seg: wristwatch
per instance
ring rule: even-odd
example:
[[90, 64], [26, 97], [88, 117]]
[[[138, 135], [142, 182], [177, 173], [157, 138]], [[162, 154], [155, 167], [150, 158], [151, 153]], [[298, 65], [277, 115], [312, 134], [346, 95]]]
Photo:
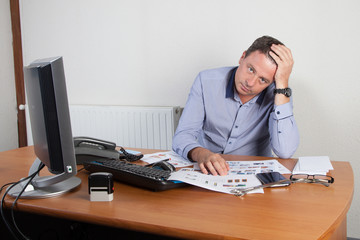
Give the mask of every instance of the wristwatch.
[[283, 94], [287, 97], [290, 97], [292, 95], [292, 91], [291, 88], [284, 88], [282, 89], [274, 89], [274, 94]]

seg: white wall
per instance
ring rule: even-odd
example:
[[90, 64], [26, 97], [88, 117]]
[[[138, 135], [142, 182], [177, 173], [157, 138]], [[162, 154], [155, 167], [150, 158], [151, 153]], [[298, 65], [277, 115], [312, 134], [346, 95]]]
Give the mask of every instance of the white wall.
[[358, 74], [360, 49], [360, 1], [352, 0], [337, 1], [333, 0], [274, 1], [260, 0], [251, 1], [229, 0], [185, 0], [181, 1], [169, 0], [80, 0], [76, 1], [33, 0], [22, 2], [22, 26], [24, 57], [24, 63], [27, 64], [38, 58], [60, 55], [64, 56], [70, 104], [164, 105], [177, 105], [184, 106], [191, 85], [197, 73], [203, 69], [236, 64], [242, 53], [257, 37], [267, 34], [278, 38], [292, 49], [295, 61], [291, 82], [294, 94], [295, 113], [301, 135], [301, 144], [295, 156], [320, 155], [329, 155], [332, 160], [351, 162], [355, 177], [355, 191], [352, 206], [348, 215], [348, 236], [360, 238], [359, 220], [360, 212], [359, 184], [360, 178], [360, 164], [358, 160], [360, 137], [360, 102], [357, 98], [360, 87], [360, 82]]
[[10, 8], [9, 1], [0, 1], [0, 71], [0, 139], [0, 151], [4, 151], [6, 150], [18, 148], [17, 120], [16, 101], [15, 85], [13, 60], [12, 43], [12, 35], [10, 13]]

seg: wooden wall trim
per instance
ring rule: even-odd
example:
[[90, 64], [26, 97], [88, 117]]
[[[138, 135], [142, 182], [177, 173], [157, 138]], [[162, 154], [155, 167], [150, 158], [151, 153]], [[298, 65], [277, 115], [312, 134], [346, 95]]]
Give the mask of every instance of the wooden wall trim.
[[19, 0], [10, 0], [10, 7], [12, 28], [13, 44], [14, 71], [15, 75], [16, 98], [17, 102], [18, 122], [18, 141], [19, 147], [27, 146], [26, 121], [25, 114], [25, 110], [19, 110], [18, 106], [25, 105], [25, 93], [24, 84], [23, 65], [22, 42], [21, 36], [21, 32], [20, 11]]

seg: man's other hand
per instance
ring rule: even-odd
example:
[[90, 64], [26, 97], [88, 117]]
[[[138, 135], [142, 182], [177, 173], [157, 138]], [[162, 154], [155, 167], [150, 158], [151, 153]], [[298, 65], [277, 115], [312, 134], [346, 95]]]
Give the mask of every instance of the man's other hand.
[[204, 148], [194, 148], [196, 149], [192, 149], [189, 153], [189, 157], [194, 161], [198, 162], [198, 164], [201, 170], [204, 174], [208, 174], [210, 173], [215, 176], [219, 175], [223, 176], [227, 174], [229, 170], [229, 166], [227, 162], [222, 158], [220, 154], [216, 154]]

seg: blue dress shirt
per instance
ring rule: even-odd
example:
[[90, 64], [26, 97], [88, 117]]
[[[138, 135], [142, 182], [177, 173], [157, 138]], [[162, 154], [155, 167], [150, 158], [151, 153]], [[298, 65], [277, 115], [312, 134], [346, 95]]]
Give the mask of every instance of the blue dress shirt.
[[292, 100], [288, 103], [278, 106], [274, 105], [274, 92], [275, 84], [273, 83], [261, 93], [243, 105], [234, 86], [234, 78], [237, 67], [224, 67], [222, 68], [207, 70], [199, 73], [192, 87], [186, 104], [173, 139], [173, 150], [180, 155], [187, 159], [189, 151], [197, 147], [203, 147], [215, 153], [238, 155], [265, 156], [272, 157], [272, 150], [279, 158], [290, 158], [296, 150], [299, 144], [299, 134], [293, 114]]

